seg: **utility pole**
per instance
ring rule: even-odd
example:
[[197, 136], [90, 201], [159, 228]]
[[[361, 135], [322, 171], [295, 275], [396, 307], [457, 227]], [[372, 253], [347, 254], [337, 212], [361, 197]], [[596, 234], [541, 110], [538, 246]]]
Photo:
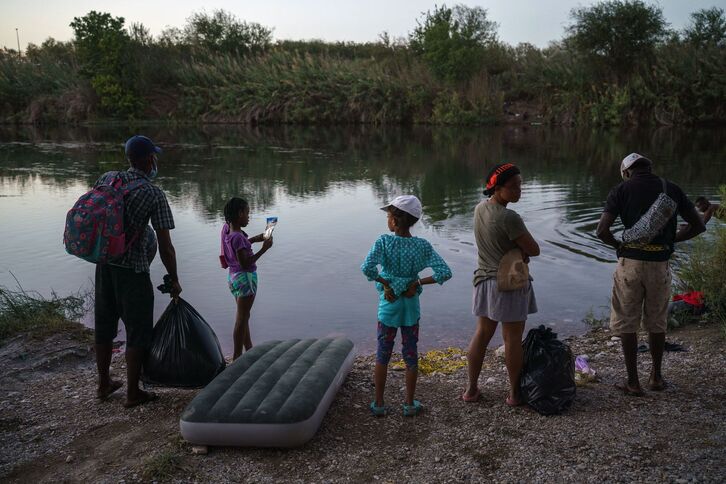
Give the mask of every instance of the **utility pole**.
[[18, 55], [19, 59], [21, 58], [21, 54], [19, 38], [18, 28], [15, 28], [16, 32], [16, 36], [18, 49]]

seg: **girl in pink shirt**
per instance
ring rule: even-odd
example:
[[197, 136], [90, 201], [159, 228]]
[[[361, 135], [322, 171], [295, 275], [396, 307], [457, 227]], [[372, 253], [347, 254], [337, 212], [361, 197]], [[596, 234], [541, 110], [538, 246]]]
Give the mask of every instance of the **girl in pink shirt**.
[[[220, 257], [224, 269], [229, 267], [228, 282], [230, 290], [235, 298], [237, 307], [233, 336], [234, 346], [233, 359], [237, 359], [241, 354], [243, 349], [248, 350], [252, 347], [249, 325], [250, 314], [257, 290], [256, 260], [272, 246], [272, 238], [264, 239], [263, 234], [250, 237], [241, 229], [249, 224], [249, 206], [246, 201], [237, 197], [229, 199], [224, 208], [225, 223], [222, 229], [221, 236], [222, 255]], [[262, 248], [255, 254], [252, 249], [252, 243], [262, 242]]]

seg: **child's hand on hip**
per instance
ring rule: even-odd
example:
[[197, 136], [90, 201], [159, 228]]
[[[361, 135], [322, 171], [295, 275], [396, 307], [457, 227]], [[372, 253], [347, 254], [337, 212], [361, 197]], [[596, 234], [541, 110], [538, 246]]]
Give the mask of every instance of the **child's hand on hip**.
[[394, 302], [396, 299], [393, 289], [389, 286], [384, 285], [384, 298], [389, 302]]
[[407, 289], [403, 294], [405, 297], [409, 298], [414, 297], [417, 293], [417, 289], [420, 285], [418, 280], [415, 280], [410, 283]]

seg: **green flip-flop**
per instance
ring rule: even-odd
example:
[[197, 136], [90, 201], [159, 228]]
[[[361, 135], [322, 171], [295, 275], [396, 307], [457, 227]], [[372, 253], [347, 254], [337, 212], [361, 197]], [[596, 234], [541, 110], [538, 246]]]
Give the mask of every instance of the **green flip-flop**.
[[376, 406], [376, 402], [374, 401], [370, 404], [369, 408], [371, 412], [372, 415], [376, 417], [381, 417], [386, 415], [386, 407], [384, 406], [379, 406], [381, 407]]
[[412, 405], [403, 404], [403, 415], [406, 417], [410, 417], [415, 416], [419, 414], [423, 408], [419, 400], [414, 400]]

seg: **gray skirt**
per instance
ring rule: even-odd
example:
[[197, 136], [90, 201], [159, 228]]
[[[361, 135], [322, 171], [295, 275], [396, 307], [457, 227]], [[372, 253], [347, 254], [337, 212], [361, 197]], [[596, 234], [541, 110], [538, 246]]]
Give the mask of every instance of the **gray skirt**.
[[525, 321], [528, 314], [536, 313], [538, 309], [531, 280], [527, 287], [518, 290], [502, 292], [498, 290], [496, 278], [490, 278], [478, 283], [473, 289], [473, 305], [472, 312], [475, 317], [486, 317], [494, 321], [507, 322]]

